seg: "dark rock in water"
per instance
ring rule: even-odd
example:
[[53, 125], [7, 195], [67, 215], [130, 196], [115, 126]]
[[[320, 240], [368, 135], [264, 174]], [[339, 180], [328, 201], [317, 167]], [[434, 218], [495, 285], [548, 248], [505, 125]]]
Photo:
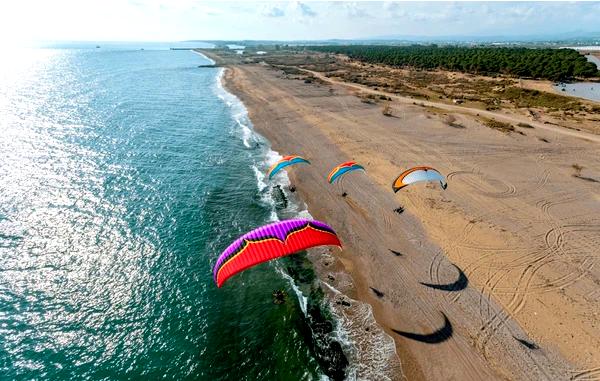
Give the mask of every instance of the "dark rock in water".
[[304, 266], [305, 262], [304, 263], [305, 259], [300, 256], [289, 256], [290, 265], [285, 268], [287, 272], [295, 281], [306, 284], [310, 284], [314, 281], [316, 276], [314, 272], [311, 268]]
[[279, 289], [281, 290], [275, 290], [272, 295], [273, 297], [273, 303], [279, 305], [285, 303], [287, 296], [287, 292], [286, 294], [285, 290]]
[[[302, 314], [295, 315], [295, 321], [301, 336], [308, 346], [313, 357], [317, 362], [322, 372], [332, 380], [344, 380], [346, 376], [346, 369], [349, 363], [341, 344], [336, 339], [334, 318], [329, 309], [329, 305], [324, 302], [325, 295], [318, 282], [310, 262], [305, 255], [300, 254], [281, 258], [288, 263], [286, 269], [289, 275], [294, 279], [294, 283], [300, 287], [306, 296], [306, 288], [310, 289], [307, 301], [306, 315]], [[344, 305], [349, 301], [340, 301]]]
[[370, 287], [370, 288], [378, 298], [380, 298], [384, 297], [385, 294], [377, 289], [372, 287]]
[[302, 330], [303, 336], [309, 343], [313, 351], [316, 360], [324, 374], [332, 380], [344, 380], [346, 376], [345, 371], [349, 363], [347, 358], [340, 343], [333, 338], [334, 325], [323, 312], [321, 307], [316, 303], [309, 303], [307, 311], [308, 319], [307, 325]]
[[297, 190], [296, 189], [294, 186], [290, 186], [289, 189], [290, 192], [293, 193]]
[[336, 300], [336, 304], [341, 305], [347, 307], [351, 306], [351, 303], [345, 299], [343, 298], [341, 299], [337, 301]]
[[399, 206], [399, 207], [393, 210], [395, 212], [399, 214], [402, 214], [404, 212], [404, 208], [401, 206]]
[[275, 202], [275, 207], [280, 210], [288, 207], [288, 200], [280, 185], [275, 185], [272, 189], [272, 196]]

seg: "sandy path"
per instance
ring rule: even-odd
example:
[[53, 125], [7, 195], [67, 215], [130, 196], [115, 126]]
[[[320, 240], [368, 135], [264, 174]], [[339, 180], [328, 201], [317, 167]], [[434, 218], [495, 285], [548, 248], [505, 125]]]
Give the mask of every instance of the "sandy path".
[[[544, 125], [526, 131], [527, 136], [503, 134], [474, 123], [462, 107], [450, 106], [445, 110], [459, 110], [458, 119], [467, 128], [457, 129], [443, 124], [436, 115], [395, 98], [395, 118], [383, 117], [379, 106], [364, 104], [348, 92], [348, 84], [333, 84], [335, 95], [330, 94], [329, 87], [282, 79], [279, 72], [259, 65], [234, 66], [226, 76], [227, 86], [244, 100], [255, 127], [269, 138], [277, 151], [308, 156], [313, 164], [310, 170], [295, 170], [290, 173], [313, 215], [330, 223], [341, 236], [346, 247], [338, 257], [355, 280], [357, 297], [373, 305], [376, 319], [396, 341], [407, 379], [583, 379], [600, 373], [599, 299], [598, 248], [600, 241], [600, 183], [571, 176], [571, 164], [578, 163], [585, 167], [581, 176], [600, 180], [599, 146], [577, 131], [564, 131]], [[429, 163], [449, 175], [449, 189], [445, 192], [434, 186], [416, 186], [394, 195], [390, 189], [391, 180], [402, 168]], [[339, 188], [329, 186], [324, 178], [332, 165], [348, 159], [355, 159], [367, 167], [367, 175], [351, 174], [343, 186], [350, 196], [342, 199]], [[446, 315], [453, 329], [450, 339], [437, 343], [424, 343], [395, 334], [392, 330], [428, 334], [443, 326]], [[453, 283], [459, 274], [453, 263], [464, 271], [470, 286], [454, 293], [424, 286], [419, 283]], [[391, 211], [401, 204], [407, 209], [401, 216]], [[383, 298], [376, 297], [370, 286], [384, 293]], [[403, 254], [396, 257], [389, 249]]]
[[305, 69], [299, 69], [311, 74], [324, 81], [331, 84], [345, 87], [349, 89], [358, 90], [361, 92], [378, 95], [385, 95], [391, 97], [394, 101], [404, 104], [412, 104], [417, 103], [425, 106], [437, 108], [452, 112], [473, 115], [479, 115], [514, 124], [520, 123], [526, 123], [537, 128], [560, 134], [566, 135], [600, 143], [600, 136], [582, 131], [572, 130], [556, 126], [549, 125], [533, 121], [528, 118], [504, 112], [482, 110], [468, 108], [463, 106], [451, 105], [445, 103], [422, 100], [417, 100], [414, 98], [394, 94], [369, 88], [369, 87], [357, 84], [344, 82], [327, 77], [320, 73]]

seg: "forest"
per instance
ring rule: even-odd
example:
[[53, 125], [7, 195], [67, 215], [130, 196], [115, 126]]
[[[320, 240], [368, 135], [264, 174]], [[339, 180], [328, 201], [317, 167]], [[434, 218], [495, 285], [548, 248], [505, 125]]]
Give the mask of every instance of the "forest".
[[556, 81], [587, 77], [595, 77], [600, 76], [598, 69], [595, 64], [588, 62], [586, 58], [573, 49], [530, 48], [516, 47], [472, 47], [425, 45], [399, 46], [357, 45], [328, 45], [305, 47], [315, 51], [342, 54], [367, 63], [391, 65], [397, 67], [409, 67], [428, 70], [441, 69], [484, 75], [505, 75], [528, 78], [545, 79]]

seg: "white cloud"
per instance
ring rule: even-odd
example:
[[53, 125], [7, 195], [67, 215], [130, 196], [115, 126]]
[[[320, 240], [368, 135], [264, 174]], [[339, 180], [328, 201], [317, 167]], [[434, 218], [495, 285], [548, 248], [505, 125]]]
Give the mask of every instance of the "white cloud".
[[387, 2], [384, 2], [382, 7], [384, 12], [383, 11], [384, 16], [390, 17], [392, 18], [403, 17], [407, 15], [407, 12], [399, 2], [385, 1]]
[[356, 2], [350, 2], [346, 3], [347, 2], [343, 3], [343, 7], [346, 11], [346, 15], [352, 18], [358, 18], [371, 17], [369, 13]]
[[313, 10], [312, 10], [310, 6], [309, 6], [305, 3], [301, 2], [297, 2], [297, 9], [299, 9], [302, 15], [302, 16], [309, 17], [316, 17], [317, 15], [317, 13]]
[[277, 6], [267, 6], [263, 8], [262, 15], [268, 17], [281, 17], [285, 16], [285, 11], [281, 8]]
[[199, 39], [303, 39], [358, 38], [389, 35], [420, 36], [468, 35], [472, 36], [495, 35], [553, 35], [578, 31], [600, 34], [600, 3], [570, 2], [551, 3], [547, 2], [471, 2], [453, 3], [431, 2], [333, 2], [313, 1], [242, 2], [203, 0], [56, 0], [50, 1], [30, 0], [0, 0], [0, 39], [43, 40], [52, 39], [75, 40], [172, 40]]

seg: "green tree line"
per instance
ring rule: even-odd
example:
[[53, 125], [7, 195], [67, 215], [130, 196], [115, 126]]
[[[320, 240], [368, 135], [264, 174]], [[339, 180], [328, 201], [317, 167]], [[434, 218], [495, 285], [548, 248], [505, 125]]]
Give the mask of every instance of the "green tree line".
[[317, 51], [344, 54], [352, 58], [369, 63], [384, 64], [399, 67], [410, 67], [429, 70], [436, 69], [442, 69], [486, 75], [502, 74], [523, 77], [540, 78], [554, 80], [562, 80], [578, 77], [589, 77], [600, 76], [598, 68], [575, 50], [571, 49], [565, 49], [509, 47], [471, 47], [424, 45], [399, 46], [355, 45], [331, 45], [329, 46], [312, 46], [306, 48]]

